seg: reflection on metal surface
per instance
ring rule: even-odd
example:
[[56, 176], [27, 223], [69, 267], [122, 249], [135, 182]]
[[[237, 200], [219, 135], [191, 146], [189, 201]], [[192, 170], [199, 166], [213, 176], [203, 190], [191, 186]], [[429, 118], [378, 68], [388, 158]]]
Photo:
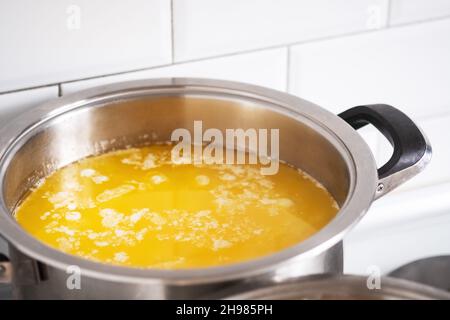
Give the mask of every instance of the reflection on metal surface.
[[0, 284], [10, 284], [12, 281], [12, 267], [10, 262], [0, 262]]
[[263, 299], [286, 300], [302, 300], [306, 299], [321, 300], [387, 300], [422, 299], [426, 300], [433, 299], [439, 299], [450, 300], [450, 293], [428, 286], [405, 280], [386, 277], [381, 278], [381, 289], [371, 289], [367, 288], [366, 277], [362, 276], [348, 275], [316, 275], [298, 278], [294, 281], [257, 288], [251, 286], [241, 287], [236, 291], [244, 293], [232, 293], [233, 289], [224, 292], [228, 299]]
[[438, 257], [433, 257], [417, 260], [398, 268], [390, 273], [389, 276], [413, 281], [445, 290], [450, 292], [450, 256], [436, 256]]

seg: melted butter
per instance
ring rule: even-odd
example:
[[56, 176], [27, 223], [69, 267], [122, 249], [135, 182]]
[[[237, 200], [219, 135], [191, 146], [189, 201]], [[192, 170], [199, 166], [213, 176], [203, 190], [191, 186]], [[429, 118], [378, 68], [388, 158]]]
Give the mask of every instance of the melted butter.
[[100, 262], [133, 267], [172, 269], [206, 267], [240, 262], [270, 254], [293, 245], [309, 237], [328, 223], [337, 214], [338, 206], [327, 190], [303, 172], [280, 162], [278, 174], [267, 176], [261, 175], [259, 165], [208, 165], [174, 164], [170, 161], [170, 145], [154, 145], [148, 147], [129, 149], [87, 158], [56, 171], [37, 186], [16, 210], [15, 217], [21, 226], [40, 241], [64, 252]]

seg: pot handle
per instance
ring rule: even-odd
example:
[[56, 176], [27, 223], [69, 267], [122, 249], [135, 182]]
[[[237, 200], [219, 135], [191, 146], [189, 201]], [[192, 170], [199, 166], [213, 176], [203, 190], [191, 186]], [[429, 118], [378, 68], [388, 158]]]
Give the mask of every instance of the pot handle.
[[11, 265], [8, 258], [3, 254], [0, 253], [0, 284], [10, 284], [12, 281], [12, 270]]
[[419, 127], [407, 116], [399, 110], [389, 105], [381, 104], [374, 104], [354, 107], [339, 114], [339, 116], [355, 129], [358, 129], [368, 124], [375, 126], [387, 139], [393, 147], [393, 153], [388, 162], [378, 169], [378, 174], [379, 178], [375, 199], [387, 193], [422, 171], [429, 162], [431, 158], [432, 149], [426, 137]]

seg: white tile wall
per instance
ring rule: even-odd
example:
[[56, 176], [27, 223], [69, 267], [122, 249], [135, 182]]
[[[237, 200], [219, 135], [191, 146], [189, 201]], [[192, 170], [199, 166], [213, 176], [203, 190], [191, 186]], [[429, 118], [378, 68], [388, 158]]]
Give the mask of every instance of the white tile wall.
[[295, 46], [291, 49], [290, 92], [319, 104], [335, 112], [341, 111], [355, 105], [375, 103], [388, 103], [403, 110], [412, 117], [418, 117], [444, 111], [450, 108], [450, 19], [429, 23], [395, 28], [359, 35]]
[[409, 23], [414, 21], [418, 21], [443, 17], [450, 16], [450, 0], [391, 0], [390, 24], [393, 25], [405, 23]]
[[347, 235], [344, 241], [345, 266], [346, 272], [364, 274], [369, 266], [374, 265], [379, 266], [382, 272], [386, 273], [399, 266], [420, 258], [438, 255], [450, 255], [450, 235], [448, 231], [450, 224], [450, 183], [438, 186], [433, 186], [409, 191], [398, 194], [394, 197], [384, 197], [376, 201], [371, 209], [358, 225]]
[[63, 94], [69, 93], [93, 86], [115, 82], [147, 78], [168, 77], [197, 77], [214, 78], [244, 82], [255, 84], [280, 90], [285, 90], [286, 86], [287, 72], [287, 48], [279, 48], [238, 55], [206, 60], [197, 62], [177, 64], [172, 66], [125, 74], [63, 84], [62, 87]]
[[[379, 136], [381, 135], [373, 126], [369, 125], [366, 126], [358, 130], [358, 132], [365, 141], [371, 150], [375, 160], [376, 160], [378, 164], [379, 154]], [[379, 167], [383, 164], [379, 163]]]
[[174, 22], [175, 56], [176, 61], [182, 61], [246, 50], [306, 40], [374, 28], [382, 27], [386, 24], [387, 0], [317, 0], [313, 1], [303, 0], [257, 0], [235, 1], [211, 0], [174, 0]]
[[369, 211], [351, 232], [353, 238], [361, 238], [372, 233], [376, 233], [380, 230], [388, 229], [417, 221], [442, 215], [450, 212], [450, 182], [442, 184], [429, 186], [415, 189], [411, 189], [395, 194], [396, 196], [386, 195], [374, 201]]
[[450, 234], [448, 231], [450, 224], [450, 210], [441, 215], [411, 222], [406, 219], [402, 223], [389, 228], [385, 226], [377, 229], [375, 233], [354, 236], [351, 232], [346, 238], [344, 242], [344, 272], [352, 274], [368, 274], [368, 268], [372, 266], [378, 266], [382, 274], [388, 273], [401, 266], [416, 260], [428, 257], [443, 255], [450, 255]]
[[39, 104], [54, 98], [58, 97], [58, 86], [50, 86], [36, 89], [21, 91], [5, 94], [0, 94], [0, 127], [19, 114]]
[[[0, 1], [0, 41], [1, 45], [0, 56], [0, 92], [54, 83], [134, 69], [166, 64], [171, 62], [170, 0], [132, 0], [128, 1], [112, 0], [99, 0], [95, 1], [81, 0], [62, 0], [58, 1], [46, 0], [36, 1], [30, 0]], [[81, 22], [77, 29], [77, 21]]]

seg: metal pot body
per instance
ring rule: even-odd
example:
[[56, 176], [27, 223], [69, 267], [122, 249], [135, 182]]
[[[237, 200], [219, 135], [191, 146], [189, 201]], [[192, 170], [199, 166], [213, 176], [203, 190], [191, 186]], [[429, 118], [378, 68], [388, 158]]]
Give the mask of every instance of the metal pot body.
[[[351, 109], [339, 117], [313, 104], [285, 93], [250, 85], [219, 80], [173, 78], [127, 82], [91, 89], [56, 100], [36, 108], [21, 116], [0, 131], [0, 233], [10, 244], [9, 261], [2, 263], [3, 271], [0, 281], [7, 282], [11, 276], [16, 298], [107, 298], [111, 299], [156, 298], [196, 298], [205, 297], [225, 287], [248, 282], [271, 281], [318, 273], [342, 273], [342, 239], [345, 233], [361, 219], [373, 201], [423, 169], [431, 155], [430, 147], [420, 130], [403, 114], [390, 106], [368, 106]], [[324, 185], [334, 197], [341, 208], [338, 214], [327, 226], [305, 241], [274, 254], [250, 261], [226, 266], [199, 269], [164, 270], [128, 268], [97, 263], [62, 253], [41, 243], [28, 234], [17, 224], [12, 215], [15, 208], [38, 180], [61, 167], [88, 156], [112, 150], [170, 140], [172, 131], [181, 127], [192, 131], [195, 120], [202, 120], [204, 130], [214, 127], [224, 133], [226, 129], [279, 129], [279, 158], [305, 171]], [[373, 123], [391, 140], [394, 146], [394, 156], [388, 164], [378, 170], [369, 148], [355, 130], [366, 123]], [[73, 277], [79, 271], [81, 279], [79, 287]]]
[[323, 273], [341, 273], [343, 270], [342, 255], [343, 257], [342, 242], [338, 242], [335, 246], [312, 258], [299, 262], [294, 261], [284, 264], [275, 270], [243, 279], [207, 283], [192, 285], [173, 285], [162, 282], [149, 283], [119, 282], [112, 280], [99, 279], [95, 277], [81, 275], [79, 287], [75, 287], [71, 275], [63, 269], [44, 264], [23, 254], [13, 247], [10, 254], [11, 266], [15, 273], [12, 280], [13, 288], [13, 298], [18, 299], [143, 299], [191, 299], [208, 298], [213, 294], [231, 288], [243, 286], [249, 283], [256, 285], [260, 283], [275, 282], [297, 277], [301, 275]]

